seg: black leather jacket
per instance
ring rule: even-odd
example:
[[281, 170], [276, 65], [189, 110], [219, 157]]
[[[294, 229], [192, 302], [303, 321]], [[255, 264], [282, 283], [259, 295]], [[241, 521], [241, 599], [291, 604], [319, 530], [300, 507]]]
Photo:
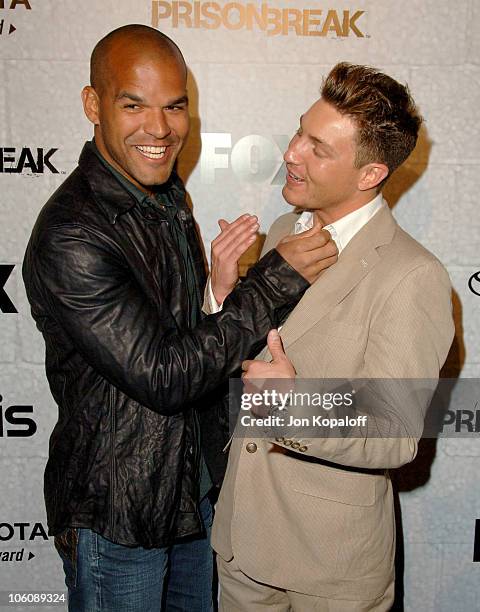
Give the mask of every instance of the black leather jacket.
[[[274, 249], [259, 262], [226, 301], [222, 313], [206, 317], [194, 330], [188, 330], [188, 301], [181, 259], [164, 218], [143, 209], [102, 164], [87, 142], [76, 168], [42, 209], [31, 236], [24, 261], [23, 274], [32, 313], [46, 343], [46, 370], [51, 390], [59, 409], [58, 421], [51, 436], [45, 478], [45, 494], [50, 535], [56, 535], [68, 527], [88, 527], [118, 544], [149, 547], [169, 545], [175, 538], [202, 531], [198, 509], [199, 455], [196, 414], [204, 397], [237, 370], [242, 360], [256, 353], [264, 345], [266, 333], [297, 303], [308, 284]], [[180, 214], [202, 286], [205, 280], [202, 254], [191, 213], [185, 204]], [[211, 460], [209, 434], [203, 436], [206, 458]]]

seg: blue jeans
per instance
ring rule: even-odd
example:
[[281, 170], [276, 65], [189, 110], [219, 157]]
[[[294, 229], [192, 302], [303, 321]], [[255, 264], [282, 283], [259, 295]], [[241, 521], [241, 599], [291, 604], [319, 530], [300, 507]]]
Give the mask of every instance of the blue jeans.
[[210, 612], [212, 608], [212, 587], [213, 559], [210, 541], [212, 518], [212, 506], [207, 496], [201, 502], [200, 509], [206, 530], [206, 536], [184, 540], [167, 548], [145, 549], [140, 547], [132, 548], [112, 543], [89, 529], [68, 530], [58, 538], [59, 542], [73, 537], [75, 541], [68, 547], [55, 542], [63, 563], [68, 591], [68, 612]]

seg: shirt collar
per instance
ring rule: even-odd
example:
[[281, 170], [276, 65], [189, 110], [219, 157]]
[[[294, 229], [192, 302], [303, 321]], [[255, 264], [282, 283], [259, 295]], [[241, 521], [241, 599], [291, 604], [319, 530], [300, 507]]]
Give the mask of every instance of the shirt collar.
[[[346, 215], [333, 223], [324, 226], [330, 233], [337, 246], [339, 253], [343, 250], [354, 236], [374, 215], [378, 210], [387, 205], [381, 193], [372, 200], [358, 209]], [[294, 233], [297, 234], [313, 227], [313, 217], [314, 213], [311, 211], [304, 211], [296, 221]]]

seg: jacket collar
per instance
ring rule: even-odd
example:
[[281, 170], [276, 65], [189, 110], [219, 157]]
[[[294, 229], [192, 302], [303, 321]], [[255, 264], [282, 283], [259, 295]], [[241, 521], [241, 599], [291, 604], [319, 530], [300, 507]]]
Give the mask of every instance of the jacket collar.
[[85, 176], [93, 192], [95, 199], [108, 216], [110, 223], [114, 224], [118, 216], [133, 208], [137, 203], [135, 197], [123, 187], [109, 170], [101, 161], [96, 154], [93, 148], [94, 146], [92, 142], [86, 142], [80, 155], [79, 162], [79, 167]]
[[[128, 189], [119, 181], [108, 167], [107, 162], [103, 163], [95, 151], [95, 143], [87, 141], [82, 150], [79, 160], [79, 166], [90, 186], [97, 202], [107, 215], [110, 223], [114, 224], [118, 216], [130, 210], [139, 203], [139, 198], [135, 188]], [[164, 198], [160, 198], [163, 204], [167, 206], [174, 202], [176, 207], [183, 210], [183, 218], [190, 213], [186, 200], [186, 193], [181, 179], [174, 169], [169, 179], [164, 185], [159, 186], [159, 194], [164, 194]], [[144, 200], [148, 200], [147, 194]]]
[[339, 257], [338, 261], [324, 272], [320, 277], [307, 291], [290, 315], [282, 329], [281, 334], [285, 348], [303, 336], [318, 321], [325, 316], [359, 283], [369, 274], [381, 259], [378, 248], [391, 242], [398, 226], [391, 213], [389, 208], [385, 207], [379, 210], [352, 239]]

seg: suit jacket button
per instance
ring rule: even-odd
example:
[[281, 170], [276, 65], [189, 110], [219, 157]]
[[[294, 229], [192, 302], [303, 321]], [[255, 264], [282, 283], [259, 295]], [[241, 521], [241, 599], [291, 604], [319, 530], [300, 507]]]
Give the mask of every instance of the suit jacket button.
[[300, 446], [298, 450], [300, 451], [298, 452], [305, 452], [309, 449], [308, 448], [307, 446]]
[[295, 449], [299, 449], [301, 445], [300, 444], [299, 442], [294, 442], [291, 444], [291, 448], [297, 450]]
[[257, 450], [257, 446], [255, 443], [251, 442], [247, 444], [246, 447], [247, 452], [251, 453], [255, 453]]
[[282, 443], [283, 443], [285, 439], [283, 438], [285, 437], [279, 437], [275, 438], [276, 441]]
[[284, 445], [286, 446], [290, 446], [292, 444], [292, 440], [290, 439], [285, 439], [284, 441]]

